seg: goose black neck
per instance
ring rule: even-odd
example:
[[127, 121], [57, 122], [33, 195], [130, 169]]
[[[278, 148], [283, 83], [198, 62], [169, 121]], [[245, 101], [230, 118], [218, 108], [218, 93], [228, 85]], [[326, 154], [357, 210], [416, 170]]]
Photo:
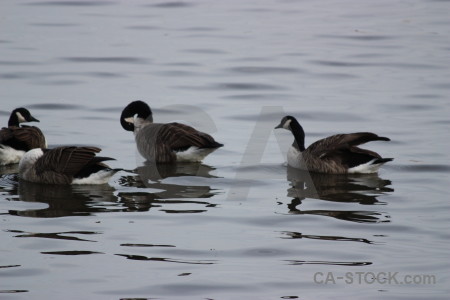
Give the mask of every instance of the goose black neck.
[[17, 115], [15, 111], [13, 111], [10, 116], [8, 123], [8, 127], [15, 126], [19, 127], [19, 120]]
[[304, 141], [305, 137], [305, 134], [303, 129], [296, 119], [292, 119], [290, 123], [291, 132], [293, 133], [295, 140], [293, 144], [293, 146], [297, 149], [301, 151], [304, 151], [305, 149]]

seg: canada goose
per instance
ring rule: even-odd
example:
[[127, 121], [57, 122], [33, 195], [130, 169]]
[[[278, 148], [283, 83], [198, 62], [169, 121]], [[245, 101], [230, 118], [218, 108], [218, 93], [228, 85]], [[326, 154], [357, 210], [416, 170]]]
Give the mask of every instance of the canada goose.
[[289, 166], [314, 172], [334, 174], [357, 173], [373, 173], [377, 172], [380, 166], [389, 161], [394, 160], [391, 158], [383, 158], [375, 152], [359, 148], [356, 146], [372, 141], [391, 141], [386, 137], [381, 137], [373, 133], [367, 132], [361, 132], [346, 134], [338, 134], [319, 140], [312, 144], [306, 149], [304, 143], [305, 134], [303, 128], [293, 116], [285, 116], [276, 128], [283, 128], [289, 130], [293, 133], [295, 139], [287, 154], [287, 161]]
[[119, 169], [112, 169], [101, 162], [114, 159], [112, 158], [95, 156], [101, 149], [94, 147], [84, 147], [66, 146], [52, 149], [48, 149], [36, 148], [29, 151], [21, 158], [19, 165], [19, 177], [24, 180], [37, 183], [54, 184], [105, 184]]
[[12, 111], [8, 123], [8, 127], [5, 127], [0, 130], [0, 165], [5, 165], [18, 163], [26, 151], [36, 148], [46, 148], [46, 141], [42, 132], [39, 128], [32, 126], [20, 126], [20, 123], [29, 122], [38, 122], [40, 121], [33, 117], [27, 109], [23, 108], [17, 108]]
[[187, 125], [176, 123], [153, 123], [152, 112], [149, 106], [144, 101], [135, 101], [127, 105], [122, 112], [120, 119], [121, 125], [125, 130], [134, 132], [137, 148], [141, 155], [150, 162], [165, 163], [173, 163], [177, 161], [192, 162], [198, 162], [202, 161], [204, 157], [223, 145], [217, 142], [209, 135], [199, 131]]

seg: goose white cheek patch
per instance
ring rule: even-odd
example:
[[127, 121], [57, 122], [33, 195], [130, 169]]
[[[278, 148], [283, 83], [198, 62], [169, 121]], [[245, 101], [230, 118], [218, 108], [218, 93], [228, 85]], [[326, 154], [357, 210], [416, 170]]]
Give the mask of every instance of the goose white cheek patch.
[[23, 123], [27, 121], [26, 120], [20, 112], [16, 112], [16, 114], [18, 118], [19, 123]]
[[287, 120], [283, 125], [284, 130], [285, 129], [289, 129], [290, 124], [291, 122], [291, 120]]
[[132, 123], [133, 125], [134, 121], [134, 117], [128, 117], [130, 118], [125, 118], [124, 120], [129, 123]]

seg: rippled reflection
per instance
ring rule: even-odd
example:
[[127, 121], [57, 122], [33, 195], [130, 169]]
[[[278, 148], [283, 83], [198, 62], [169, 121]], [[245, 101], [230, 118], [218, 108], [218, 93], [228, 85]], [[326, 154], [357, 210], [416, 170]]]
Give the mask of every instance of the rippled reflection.
[[78, 235], [82, 236], [89, 235], [95, 235], [100, 233], [92, 231], [80, 231], [58, 232], [52, 232], [42, 233], [30, 232], [26, 232], [19, 230], [7, 230], [7, 232], [16, 233], [15, 237], [22, 238], [37, 238], [54, 239], [63, 240], [78, 241], [95, 242], [95, 240], [81, 238], [76, 236]]
[[299, 208], [305, 198], [311, 198], [335, 202], [352, 203], [363, 205], [375, 205], [386, 204], [376, 199], [381, 195], [395, 191], [389, 187], [392, 181], [381, 179], [377, 174], [355, 175], [335, 175], [312, 173], [288, 167], [287, 174], [287, 178], [291, 186], [288, 190], [288, 196], [293, 198], [291, 202], [287, 205], [291, 214], [304, 214], [321, 215], [354, 222], [389, 222], [389, 216], [383, 212], [363, 210], [303, 210]]
[[308, 239], [317, 240], [338, 241], [345, 241], [356, 242], [360, 242], [368, 244], [374, 244], [374, 242], [364, 238], [355, 238], [340, 236], [335, 236], [315, 235], [303, 234], [299, 232], [292, 232], [286, 231], [288, 232], [283, 232], [284, 236], [282, 237], [285, 239]]
[[[168, 213], [194, 213], [205, 212], [207, 207], [215, 207], [216, 205], [206, 201], [193, 200], [200, 198], [212, 198], [217, 192], [208, 185], [197, 185], [186, 178], [194, 176], [197, 178], [215, 178], [210, 173], [215, 168], [199, 163], [158, 164], [151, 164], [146, 161], [145, 165], [138, 167], [133, 171], [139, 176], [124, 176], [118, 181], [122, 186], [142, 188], [150, 188], [162, 191], [152, 193], [144, 191], [122, 192], [118, 194], [120, 201], [130, 210], [145, 211], [155, 207], [161, 207], [166, 204], [176, 204], [180, 205], [187, 204], [188, 206], [184, 209], [177, 206], [177, 209], [159, 209]], [[193, 209], [191, 204], [201, 205], [200, 209]]]
[[288, 191], [288, 196], [301, 199], [308, 198], [314, 198], [331, 201], [340, 202], [356, 202], [362, 204], [385, 204], [377, 200], [378, 196], [394, 191], [390, 186], [392, 181], [381, 179], [377, 174], [353, 175], [338, 175], [311, 173], [290, 167], [288, 167], [287, 174], [287, 178], [290, 182], [292, 187]]
[[166, 262], [179, 263], [183, 264], [204, 265], [209, 265], [214, 264], [217, 262], [214, 260], [181, 260], [169, 258], [157, 257], [149, 257], [141, 255], [118, 254], [115, 255], [120, 256], [121, 256], [126, 258], [130, 260], [151, 261]]
[[46, 203], [49, 207], [41, 209], [13, 210], [9, 210], [9, 214], [21, 216], [47, 218], [69, 216], [85, 216], [100, 212], [122, 211], [124, 208], [117, 204], [117, 198], [114, 194], [115, 189], [108, 185], [83, 185], [77, 186], [55, 185], [50, 185], [38, 184], [20, 180], [18, 184], [16, 184], [14, 189], [9, 193], [12, 195], [18, 195], [20, 201], [29, 202], [35, 202]]

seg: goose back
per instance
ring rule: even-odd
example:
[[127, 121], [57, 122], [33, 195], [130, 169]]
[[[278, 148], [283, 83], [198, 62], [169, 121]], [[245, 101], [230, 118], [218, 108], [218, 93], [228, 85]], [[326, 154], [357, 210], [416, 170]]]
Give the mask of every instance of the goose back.
[[7, 127], [0, 129], [0, 144], [2, 144], [21, 151], [27, 151], [36, 148], [46, 148], [46, 141], [44, 136], [42, 132], [38, 127], [21, 125], [21, 127], [15, 126]]
[[28, 181], [40, 183], [57, 184], [71, 184], [75, 178], [81, 178], [86, 177], [93, 173], [109, 168], [101, 162], [108, 160], [112, 160], [112, 158], [104, 157], [97, 157], [96, 154], [102, 150], [96, 147], [81, 147], [69, 146], [67, 147], [60, 147], [53, 149], [34, 149], [41, 151], [40, 157], [33, 161], [28, 162], [28, 152], [22, 159], [19, 166], [19, 173], [20, 177]]
[[341, 134], [337, 134], [315, 142], [308, 147], [302, 154], [302, 158], [309, 171], [324, 173], [345, 174], [350, 169], [357, 166], [368, 163], [374, 160], [381, 159], [381, 156], [375, 152], [357, 147], [357, 146], [371, 141], [375, 141], [379, 140], [384, 141], [389, 141], [390, 139], [385, 137], [381, 137], [375, 134], [368, 132], [357, 132], [359, 133]]
[[163, 163], [170, 163], [176, 161], [177, 158], [176, 153], [188, 150], [189, 148], [194, 147], [201, 149], [205, 148], [210, 149], [221, 147], [223, 145], [216, 142], [213, 137], [203, 132], [201, 132], [187, 125], [174, 122], [172, 123], [163, 124], [157, 123], [148, 123], [136, 132], [136, 142], [140, 153], [148, 160]]

